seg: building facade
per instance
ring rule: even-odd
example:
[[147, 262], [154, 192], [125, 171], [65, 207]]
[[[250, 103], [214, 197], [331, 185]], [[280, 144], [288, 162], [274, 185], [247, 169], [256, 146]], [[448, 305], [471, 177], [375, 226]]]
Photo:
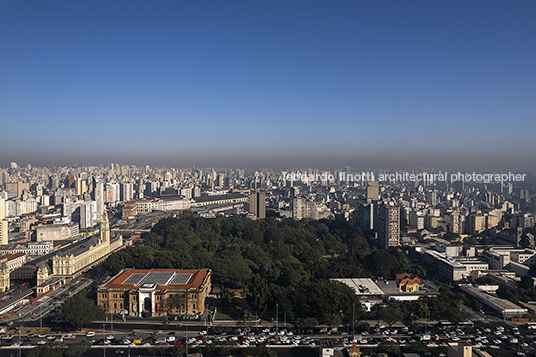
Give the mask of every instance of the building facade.
[[143, 317], [192, 315], [201, 314], [205, 311], [205, 300], [211, 289], [211, 270], [187, 270], [160, 269], [156, 270], [123, 270], [108, 282], [100, 286], [97, 293], [97, 304], [107, 313], [119, 313], [125, 309], [128, 316]]
[[389, 206], [385, 205], [379, 207], [378, 214], [378, 245], [383, 248], [387, 249], [391, 247], [398, 246], [400, 245], [400, 210], [398, 206]]

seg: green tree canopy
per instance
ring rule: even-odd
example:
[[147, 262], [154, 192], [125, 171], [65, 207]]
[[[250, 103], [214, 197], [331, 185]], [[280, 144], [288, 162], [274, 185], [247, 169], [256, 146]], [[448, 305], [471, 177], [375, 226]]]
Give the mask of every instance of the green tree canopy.
[[58, 342], [54, 342], [52, 343], [48, 343], [45, 345], [40, 345], [29, 350], [26, 356], [29, 357], [63, 357], [64, 351], [66, 350], [66, 346], [62, 343]]
[[77, 329], [90, 325], [92, 321], [105, 319], [105, 313], [100, 307], [96, 306], [94, 302], [86, 297], [86, 291], [84, 288], [83, 290], [66, 300], [62, 305], [63, 313], [67, 322]]

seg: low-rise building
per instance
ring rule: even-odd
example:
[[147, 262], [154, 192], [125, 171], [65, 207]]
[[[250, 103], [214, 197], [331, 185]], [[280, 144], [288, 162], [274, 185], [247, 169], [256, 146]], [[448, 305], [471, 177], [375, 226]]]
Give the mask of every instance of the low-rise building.
[[369, 278], [338, 278], [332, 280], [340, 282], [352, 288], [366, 310], [369, 311], [372, 306], [378, 303], [382, 303], [386, 294]]
[[109, 281], [98, 288], [97, 295], [97, 304], [108, 313], [118, 313], [126, 309], [128, 316], [144, 317], [167, 316], [179, 316], [185, 314], [195, 315], [204, 313], [205, 307], [205, 300], [211, 289], [211, 270], [181, 270], [169, 269], [147, 270], [128, 270], [122, 271]]
[[463, 291], [480, 301], [499, 313], [504, 317], [517, 317], [522, 316], [529, 311], [525, 308], [521, 307], [507, 300], [499, 298], [485, 291], [483, 291], [471, 285], [467, 284], [463, 284], [459, 286]]

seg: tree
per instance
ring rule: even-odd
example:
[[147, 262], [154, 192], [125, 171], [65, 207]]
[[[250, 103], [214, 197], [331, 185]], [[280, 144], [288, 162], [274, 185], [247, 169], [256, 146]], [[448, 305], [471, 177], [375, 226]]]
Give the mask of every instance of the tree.
[[259, 344], [258, 346], [254, 347], [248, 347], [239, 349], [239, 350], [235, 352], [239, 355], [255, 357], [277, 357], [277, 353], [274, 351], [268, 348], [263, 344]]
[[429, 349], [427, 345], [425, 343], [418, 341], [414, 341], [416, 342], [411, 342], [409, 343], [403, 348], [405, 352], [410, 353], [417, 353], [420, 355], [426, 355], [429, 353]]
[[529, 290], [534, 289], [534, 278], [529, 275], [524, 275], [526, 276], [523, 276], [518, 284], [519, 287], [525, 289], [525, 290]]
[[62, 357], [64, 353], [65, 349], [65, 344], [58, 342], [54, 342], [49, 344], [37, 346], [28, 351], [26, 357]]
[[449, 321], [456, 325], [458, 325], [460, 321], [464, 321], [468, 318], [466, 318], [466, 314], [458, 308], [456, 307], [448, 307], [444, 313], [444, 317]]
[[509, 286], [508, 286], [504, 284], [500, 284], [498, 289], [496, 293], [498, 297], [508, 300], [514, 303], [517, 303], [519, 299], [518, 296], [517, 291]]
[[92, 321], [105, 319], [105, 312], [91, 300], [85, 297], [86, 293], [85, 289], [65, 301], [62, 306], [64, 316], [67, 322], [77, 329], [90, 325]]
[[270, 292], [268, 286], [262, 277], [258, 274], [256, 274], [249, 285], [250, 298], [249, 300], [251, 308], [257, 313], [263, 313], [266, 309], [266, 303], [269, 297]]
[[186, 353], [186, 344], [182, 344], [182, 343], [180, 344], [175, 344], [173, 348], [172, 347], [171, 355], [177, 357], [181, 357], [185, 355]]
[[390, 306], [382, 310], [381, 315], [382, 320], [387, 323], [390, 327], [395, 323], [402, 320], [403, 316], [402, 312], [398, 309], [392, 306]]
[[74, 357], [82, 355], [82, 354], [90, 349], [91, 349], [91, 345], [89, 342], [81, 341], [83, 342], [72, 343], [74, 344], [69, 344], [64, 354], [65, 357]]
[[187, 310], [188, 302], [190, 298], [190, 293], [186, 291], [182, 293], [178, 293], [168, 294], [167, 298], [164, 302], [163, 308], [167, 311], [168, 314], [171, 314], [173, 309], [178, 309], [180, 313]]
[[304, 328], [312, 329], [319, 325], [319, 321], [315, 318], [311, 317], [307, 317], [302, 320], [302, 324]]
[[342, 324], [342, 320], [340, 315], [335, 313], [333, 314], [328, 314], [324, 316], [323, 321], [324, 323], [330, 327], [336, 327], [341, 325]]
[[380, 343], [379, 343], [378, 347], [379, 351], [381, 351], [387, 353], [391, 355], [399, 355], [401, 351], [400, 345], [396, 342], [388, 341], [384, 341]]

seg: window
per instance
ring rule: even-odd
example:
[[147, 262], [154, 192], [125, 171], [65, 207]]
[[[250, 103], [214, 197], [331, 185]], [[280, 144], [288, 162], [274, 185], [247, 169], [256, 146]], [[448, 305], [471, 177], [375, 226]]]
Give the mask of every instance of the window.
[[106, 294], [103, 293], [102, 296], [102, 298], [106, 298]]

